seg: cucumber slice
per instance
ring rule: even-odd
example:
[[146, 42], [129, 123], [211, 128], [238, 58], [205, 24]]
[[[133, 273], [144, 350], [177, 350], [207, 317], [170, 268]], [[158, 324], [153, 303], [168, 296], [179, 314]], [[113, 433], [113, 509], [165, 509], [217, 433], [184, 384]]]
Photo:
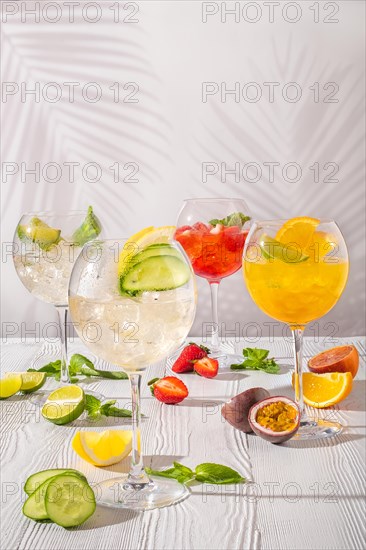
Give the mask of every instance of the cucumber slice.
[[187, 265], [181, 260], [174, 256], [162, 255], [149, 257], [142, 261], [134, 265], [124, 274], [120, 277], [120, 289], [122, 294], [127, 294], [131, 296], [135, 296], [144, 291], [163, 291], [177, 288], [187, 283], [190, 277], [190, 271]]
[[141, 262], [146, 259], [150, 257], [159, 256], [174, 256], [178, 258], [182, 258], [181, 257], [180, 253], [173, 247], [167, 244], [161, 244], [157, 245], [152, 245], [146, 248], [131, 258], [130, 263], [130, 269], [134, 265]]
[[[58, 475], [54, 475], [43, 482], [29, 497], [26, 501], [23, 506], [23, 514], [33, 520], [38, 521], [49, 519], [49, 517], [46, 509], [45, 498], [47, 489], [50, 484], [54, 480], [60, 476]], [[80, 477], [76, 474], [71, 473], [67, 474], [76, 478]]]
[[47, 514], [50, 519], [57, 524], [65, 528], [78, 526], [87, 520], [94, 512], [96, 508], [96, 502], [94, 493], [88, 483], [77, 476], [68, 474], [62, 474], [52, 479], [46, 490], [45, 503]]
[[74, 469], [47, 469], [49, 470], [44, 470], [29, 476], [24, 485], [24, 490], [29, 496], [47, 480], [58, 475], [65, 473], [72, 473], [80, 476], [81, 478], [86, 480], [85, 476], [79, 471]]

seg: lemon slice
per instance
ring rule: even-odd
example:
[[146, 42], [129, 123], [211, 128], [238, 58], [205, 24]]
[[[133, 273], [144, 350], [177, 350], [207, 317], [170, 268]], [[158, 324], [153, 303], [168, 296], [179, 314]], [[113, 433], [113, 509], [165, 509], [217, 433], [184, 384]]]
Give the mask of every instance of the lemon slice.
[[54, 244], [58, 244], [60, 240], [61, 230], [53, 228], [49, 226], [37, 217], [33, 217], [30, 221], [28, 225], [19, 225], [17, 229], [17, 233], [20, 240], [30, 240], [38, 245], [42, 250], [47, 250]]
[[84, 410], [85, 406], [85, 395], [83, 390], [77, 385], [69, 385], [51, 392], [41, 411], [44, 418], [58, 425], [64, 425], [78, 418]]
[[164, 226], [156, 228], [151, 226], [142, 230], [135, 234], [127, 240], [119, 256], [118, 271], [119, 276], [125, 272], [131, 265], [131, 261], [134, 256], [148, 246], [159, 243], [160, 244], [169, 243], [173, 238], [176, 227], [174, 226]]
[[[46, 378], [46, 373], [42, 372], [20, 372], [16, 374], [21, 376], [22, 382], [20, 389], [21, 392], [26, 393], [31, 393], [36, 391], [42, 387], [46, 381], [47, 377]], [[15, 373], [6, 373], [7, 378], [11, 377]]]
[[128, 430], [107, 430], [102, 432], [83, 431], [77, 432], [72, 441], [72, 446], [75, 452], [82, 458], [92, 464], [98, 466], [106, 466], [118, 463], [130, 453], [132, 448], [132, 431]]
[[22, 384], [22, 378], [20, 374], [14, 373], [1, 380], [0, 381], [0, 399], [6, 399], [17, 393], [20, 389]]

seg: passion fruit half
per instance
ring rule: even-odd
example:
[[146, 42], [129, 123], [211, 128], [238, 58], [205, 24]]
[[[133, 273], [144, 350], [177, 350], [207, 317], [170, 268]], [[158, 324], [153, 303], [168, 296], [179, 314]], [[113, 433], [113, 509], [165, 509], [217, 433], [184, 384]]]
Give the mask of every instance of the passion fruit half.
[[292, 400], [283, 396], [273, 396], [262, 400], [254, 404], [249, 411], [249, 423], [253, 431], [259, 436], [272, 443], [277, 444], [285, 442], [295, 434], [299, 428], [300, 422], [300, 410], [297, 404]]
[[253, 431], [249, 423], [248, 417], [250, 409], [254, 404], [267, 398], [271, 395], [269, 393], [266, 389], [259, 387], [253, 387], [237, 395], [222, 406], [221, 411], [222, 416], [235, 428], [245, 433], [250, 433]]

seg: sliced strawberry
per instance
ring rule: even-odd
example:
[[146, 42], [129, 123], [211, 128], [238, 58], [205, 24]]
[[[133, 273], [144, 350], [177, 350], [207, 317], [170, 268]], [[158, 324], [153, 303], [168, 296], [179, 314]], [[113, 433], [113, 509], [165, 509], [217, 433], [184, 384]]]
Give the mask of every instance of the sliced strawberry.
[[194, 367], [195, 372], [201, 376], [208, 378], [214, 378], [217, 374], [219, 365], [218, 360], [209, 357], [205, 357], [195, 362]]
[[172, 366], [172, 370], [177, 373], [191, 372], [193, 369], [194, 361], [202, 358], [207, 356], [209, 349], [203, 346], [200, 346], [194, 343], [190, 343], [189, 345], [184, 348], [179, 356]]
[[176, 404], [184, 400], [188, 395], [188, 389], [182, 381], [176, 377], [172, 376], [168, 376], [161, 379], [155, 379], [151, 380], [148, 384], [150, 386], [151, 392], [158, 400], [166, 404]]

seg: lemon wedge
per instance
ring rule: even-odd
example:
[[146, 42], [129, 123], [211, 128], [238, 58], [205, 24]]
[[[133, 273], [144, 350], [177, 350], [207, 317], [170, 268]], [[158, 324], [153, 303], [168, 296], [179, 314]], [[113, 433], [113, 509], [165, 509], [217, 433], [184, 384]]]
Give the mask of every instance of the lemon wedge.
[[101, 432], [89, 431], [81, 431], [76, 433], [72, 441], [72, 446], [74, 450], [81, 458], [94, 465], [103, 467], [118, 463], [130, 453], [132, 449], [132, 431], [128, 430], [106, 430]]
[[118, 271], [119, 276], [125, 272], [128, 267], [130, 267], [132, 258], [138, 253], [148, 246], [159, 243], [163, 244], [169, 242], [173, 239], [176, 228], [175, 226], [164, 226], [156, 228], [152, 226], [142, 229], [142, 230], [135, 234], [127, 240], [119, 256]]

